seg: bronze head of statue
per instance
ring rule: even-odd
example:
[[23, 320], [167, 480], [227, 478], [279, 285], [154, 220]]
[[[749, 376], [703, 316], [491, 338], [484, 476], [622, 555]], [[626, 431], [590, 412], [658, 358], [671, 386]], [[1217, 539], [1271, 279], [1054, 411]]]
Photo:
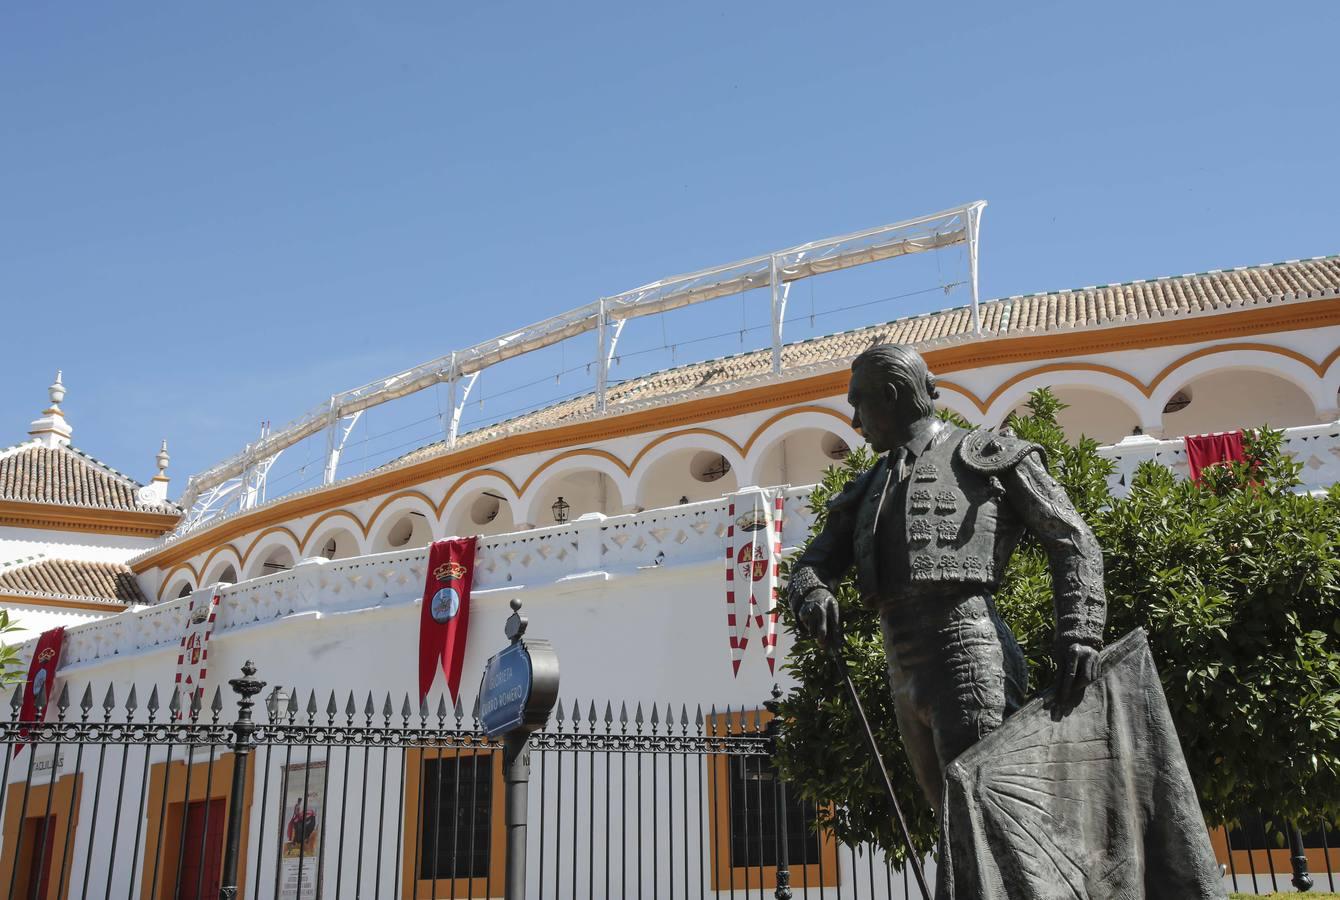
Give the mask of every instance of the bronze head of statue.
[[863, 436], [872, 449], [881, 453], [906, 443], [911, 436], [911, 425], [935, 414], [934, 400], [939, 397], [935, 382], [920, 354], [910, 346], [899, 344], [876, 345], [853, 360], [848, 400], [853, 409], [852, 428]]

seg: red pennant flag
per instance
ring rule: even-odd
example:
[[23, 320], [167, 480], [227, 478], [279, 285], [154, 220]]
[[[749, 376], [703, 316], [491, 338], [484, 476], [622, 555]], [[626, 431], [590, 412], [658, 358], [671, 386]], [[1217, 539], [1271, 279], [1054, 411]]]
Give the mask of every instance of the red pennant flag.
[[[43, 715], [53, 704], [55, 699], [52, 695], [65, 632], [62, 626], [42, 633], [35, 648], [24, 689], [20, 714], [20, 722], [36, 722], [37, 710], [37, 698], [40, 693], [43, 697]], [[16, 743], [13, 750], [14, 756], [20, 752], [25, 743]], [[27, 738], [27, 729], [21, 729], [20, 738]]]
[[1194, 436], [1189, 435], [1184, 438], [1191, 480], [1200, 483], [1202, 470], [1209, 466], [1231, 461], [1246, 462], [1242, 431]]
[[431, 545], [421, 613], [419, 644], [419, 700], [425, 697], [432, 684], [440, 661], [453, 700], [457, 699], [468, 633], [469, 605], [477, 538], [471, 537], [436, 542]]

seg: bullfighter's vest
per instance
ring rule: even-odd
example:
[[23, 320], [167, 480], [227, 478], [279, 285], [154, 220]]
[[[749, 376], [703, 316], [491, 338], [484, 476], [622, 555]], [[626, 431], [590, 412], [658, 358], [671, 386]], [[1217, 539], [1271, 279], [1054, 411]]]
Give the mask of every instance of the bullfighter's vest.
[[[902, 490], [888, 474], [891, 463], [887, 457], [836, 500], [835, 504], [856, 503], [854, 536], [858, 586], [863, 598], [875, 605], [916, 588], [935, 583], [980, 585], [994, 591], [1024, 530], [1023, 522], [1006, 500], [997, 475], [1014, 466], [1028, 454], [1042, 448], [1009, 436], [948, 426], [949, 433], [914, 460]], [[900, 508], [879, 510], [887, 483], [886, 505], [901, 500]]]

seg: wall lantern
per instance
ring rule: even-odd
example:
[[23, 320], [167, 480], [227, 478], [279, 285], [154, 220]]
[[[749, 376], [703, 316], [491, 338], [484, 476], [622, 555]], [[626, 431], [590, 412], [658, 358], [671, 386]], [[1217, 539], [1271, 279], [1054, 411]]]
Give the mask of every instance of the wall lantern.
[[560, 495], [551, 507], [552, 514], [555, 522], [562, 523], [567, 521], [570, 504], [565, 502], [564, 498]]

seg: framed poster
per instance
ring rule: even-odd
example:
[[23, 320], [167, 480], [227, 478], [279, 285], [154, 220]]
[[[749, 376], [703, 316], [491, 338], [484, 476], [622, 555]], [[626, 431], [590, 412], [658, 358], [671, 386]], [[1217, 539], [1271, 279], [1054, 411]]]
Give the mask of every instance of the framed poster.
[[323, 816], [322, 799], [324, 795], [327, 773], [325, 760], [303, 764], [295, 764], [284, 767], [280, 829], [281, 855], [280, 900], [318, 900], [320, 893], [320, 877], [319, 866]]

